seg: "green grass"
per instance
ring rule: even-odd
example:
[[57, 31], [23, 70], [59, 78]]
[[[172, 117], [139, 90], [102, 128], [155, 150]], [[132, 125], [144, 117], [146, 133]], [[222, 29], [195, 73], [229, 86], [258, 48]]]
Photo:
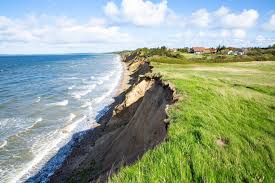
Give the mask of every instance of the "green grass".
[[183, 59], [175, 58], [164, 57], [162, 56], [160, 57], [153, 57], [148, 60], [151, 62], [163, 63], [174, 64], [182, 64], [187, 63], [189, 62]]
[[[247, 63], [173, 64], [153, 63], [155, 72], [160, 72], [164, 77], [164, 79], [169, 81], [174, 85], [181, 100], [175, 105], [169, 109], [170, 124], [168, 134], [168, 140], [160, 145], [156, 148], [147, 152], [142, 158], [133, 165], [128, 167], [123, 167], [118, 174], [111, 177], [111, 182], [207, 182], [274, 182], [275, 178], [275, 77], [275, 62], [251, 62]], [[217, 139], [221, 139], [225, 144], [222, 146], [217, 144]]]
[[261, 61], [275, 61], [275, 56], [270, 54], [265, 54], [253, 56], [243, 55], [236, 55], [216, 54], [196, 54], [177, 52], [176, 53], [170, 54], [175, 56], [155, 56], [149, 57], [149, 61], [161, 63], [179, 64], [190, 63], [221, 63], [240, 62]]
[[204, 56], [202, 54], [198, 54], [188, 53], [181, 53], [180, 51], [180, 55], [188, 59], [197, 58], [201, 58]]

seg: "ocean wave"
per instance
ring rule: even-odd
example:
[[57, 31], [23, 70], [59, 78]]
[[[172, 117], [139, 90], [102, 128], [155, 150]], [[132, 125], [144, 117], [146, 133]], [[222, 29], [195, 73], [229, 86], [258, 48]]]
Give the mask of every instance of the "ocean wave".
[[69, 102], [68, 100], [64, 100], [62, 101], [48, 104], [48, 106], [67, 106]]
[[[26, 128], [26, 131], [34, 128], [37, 124], [43, 120], [43, 118], [39, 117], [41, 118], [39, 118], [30, 126]], [[22, 132], [21, 131], [21, 133], [22, 133]]]
[[69, 121], [71, 121], [77, 116], [75, 114], [71, 113], [70, 113], [69, 117]]
[[116, 72], [113, 71], [111, 72], [105, 76], [103, 76], [103, 80], [105, 81], [110, 79], [114, 74]]
[[114, 74], [116, 72], [111, 72], [109, 73], [104, 76], [100, 76], [97, 78], [96, 83], [97, 85], [101, 85], [106, 81], [110, 80], [110, 79]]
[[81, 99], [81, 95], [75, 93], [71, 95], [73, 96], [72, 97], [76, 99]]
[[84, 90], [74, 92], [72, 93], [72, 97], [76, 99], [80, 99], [81, 97], [85, 96], [91, 92], [96, 88], [96, 85], [94, 84], [92, 85], [81, 86], [77, 89], [82, 89]]
[[7, 140], [4, 140], [0, 145], [0, 149], [4, 148], [7, 144]]
[[44, 119], [40, 117], [41, 118], [39, 118], [36, 120], [35, 121], [33, 124], [27, 127], [23, 128], [16, 133], [11, 135], [7, 137], [7, 139], [15, 136], [18, 137], [22, 136], [21, 135], [26, 133], [30, 131], [28, 130], [30, 130], [36, 127], [38, 123], [42, 121]]
[[103, 84], [105, 82], [102, 80], [98, 80], [97, 83], [99, 85]]
[[82, 106], [81, 104], [81, 108], [91, 107], [92, 103], [90, 101], [86, 101]]
[[68, 87], [68, 90], [73, 90], [71, 89], [75, 88], [75, 85], [71, 85], [73, 86]]
[[[39, 167], [44, 163], [45, 159], [46, 158], [48, 158], [52, 155], [51, 152], [58, 147], [61, 142], [62, 142], [63, 138], [58, 138], [50, 141], [46, 144], [46, 148], [41, 148], [39, 149], [35, 148], [31, 148], [37, 150], [35, 151], [40, 153], [32, 153], [37, 154], [32, 160], [25, 165], [23, 170], [16, 174], [11, 181], [12, 182], [23, 182], [37, 171], [38, 166]], [[41, 142], [37, 142], [40, 144], [41, 144]], [[36, 144], [32, 145], [35, 146], [35, 145]]]
[[40, 102], [41, 98], [42, 97], [37, 97], [37, 100], [35, 101], [36, 103]]
[[85, 120], [87, 117], [85, 114], [83, 117], [72, 123], [68, 125], [62, 129], [62, 133], [69, 133], [75, 130], [76, 128], [77, 126], [78, 128], [79, 123]]
[[[7, 128], [7, 124], [9, 126], [13, 126], [14, 130], [15, 131], [10, 131], [10, 132], [5, 138], [5, 139], [2, 144], [0, 142], [0, 149], [6, 146], [7, 144], [7, 139], [14, 137], [18, 137], [23, 134], [29, 131], [29, 130], [34, 128], [37, 124], [43, 120], [41, 117], [39, 118], [37, 118], [32, 125], [28, 126], [26, 125], [29, 123], [34, 120], [31, 118], [22, 119], [20, 118], [8, 118], [2, 121], [1, 122], [1, 128], [3, 129]], [[24, 122], [27, 124], [23, 124], [19, 122]], [[22, 126], [19, 126], [20, 125]]]
[[25, 118], [13, 117], [11, 118], [4, 118], [0, 119], [0, 127], [3, 137], [6, 138], [16, 135], [16, 134], [25, 129], [29, 126], [30, 122], [34, 121], [33, 120], [32, 118]]
[[[38, 154], [27, 164], [26, 164], [24, 169], [16, 175], [12, 181], [13, 182], [23, 182], [28, 179], [31, 175], [35, 175], [39, 169], [38, 168], [42, 165], [58, 151], [60, 147], [64, 145], [71, 137], [71, 135], [80, 130], [83, 125], [80, 125], [81, 122], [86, 121], [87, 117], [86, 114], [82, 117], [75, 121], [72, 121], [76, 118], [76, 114], [70, 113], [70, 114], [67, 119], [68, 119], [69, 124], [65, 127], [61, 129], [58, 129], [42, 137], [36, 139], [41, 139], [32, 145], [31, 150], [33, 154]], [[60, 161], [64, 161], [62, 160], [65, 156], [65, 154], [61, 154], [63, 155], [58, 158], [57, 157], [55, 164], [59, 162]], [[50, 169], [55, 169], [55, 167], [51, 167]], [[45, 144], [42, 147], [41, 144]], [[59, 137], [57, 138], [52, 138], [54, 137]], [[47, 139], [52, 139], [50, 140]], [[43, 182], [45, 181], [40, 181]]]
[[75, 77], [63, 77], [65, 78], [61, 78], [59, 79], [66, 80], [79, 80], [81, 78]]

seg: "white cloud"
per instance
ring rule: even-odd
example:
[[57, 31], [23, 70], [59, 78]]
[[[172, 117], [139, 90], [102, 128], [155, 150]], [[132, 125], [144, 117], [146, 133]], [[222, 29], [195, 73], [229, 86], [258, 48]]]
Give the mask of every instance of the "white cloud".
[[49, 45], [46, 47], [50, 47], [58, 45], [62, 45], [63, 47], [66, 45], [70, 45], [70, 47], [88, 44], [110, 44], [108, 45], [117, 44], [123, 44], [129, 42], [134, 41], [131, 36], [127, 33], [122, 32], [119, 27], [115, 26], [106, 26], [104, 20], [100, 19], [92, 18], [89, 22], [85, 23], [80, 23], [73, 19], [66, 17], [53, 17], [49, 18], [47, 23], [42, 24], [36, 22], [42, 22], [42, 19], [45, 19], [45, 16], [40, 17], [38, 16], [34, 18], [37, 20], [32, 22], [27, 21], [29, 18], [18, 19], [14, 20], [6, 17], [1, 17], [0, 22], [0, 44], [1, 42], [0, 52], [6, 44], [16, 43], [22, 47], [26, 44], [32, 45], [32, 47], [36, 47], [42, 44]]
[[67, 27], [71, 27], [75, 25], [76, 25], [76, 21], [73, 19], [69, 18], [65, 16], [60, 16], [62, 17], [57, 17], [56, 20], [56, 25], [59, 27], [65, 27], [63, 28]]
[[213, 13], [216, 15], [219, 16], [224, 16], [228, 14], [229, 13], [229, 9], [226, 7], [223, 6], [221, 7]]
[[119, 22], [130, 22], [138, 26], [155, 26], [164, 23], [168, 13], [167, 0], [162, 0], [162, 1], [158, 3], [154, 3], [150, 1], [138, 0], [122, 0], [120, 7], [120, 8], [113, 2], [108, 2], [104, 8], [105, 12], [106, 15], [114, 19], [115, 17], [117, 21], [119, 16]]
[[[169, 36], [170, 42], [174, 44], [173, 48], [174, 47], [181, 47], [190, 46], [188, 47], [196, 46], [215, 47], [219, 45], [233, 46], [236, 47], [257, 46], [266, 46], [271, 44], [272, 40], [274, 45], [274, 39], [258, 37], [258, 39], [256, 42], [255, 38], [250, 38], [246, 36], [246, 31], [241, 29], [237, 29], [229, 30], [231, 29], [215, 30], [194, 30], [190, 29], [187, 31], [183, 32], [179, 32], [175, 34]], [[174, 45], [179, 45], [177, 46]]]
[[226, 38], [230, 37], [232, 35], [230, 31], [225, 29], [221, 30], [221, 35], [220, 33], [221, 37]]
[[167, 11], [167, 1], [165, 0], [155, 4], [150, 1], [136, 0], [123, 0], [122, 3], [122, 11], [126, 19], [132, 22], [137, 25], [142, 26], [146, 26], [159, 25], [164, 22]]
[[181, 19], [178, 18], [176, 24], [184, 22], [184, 24], [194, 28], [206, 28], [211, 29], [215, 28], [226, 29], [247, 29], [251, 28], [256, 24], [259, 17], [259, 15], [257, 11], [253, 9], [247, 10], [243, 10], [242, 12], [238, 13], [234, 13], [230, 11], [230, 9], [224, 6], [219, 7], [216, 11], [210, 12], [206, 9], [200, 9], [196, 11], [195, 11], [189, 16], [182, 17], [178, 15], [175, 16], [180, 18]]
[[260, 35], [259, 34], [256, 38], [257, 43], [258, 42], [262, 42], [266, 40], [266, 38], [264, 36]]
[[221, 25], [227, 28], [250, 28], [254, 26], [257, 22], [259, 15], [257, 11], [253, 9], [249, 9], [251, 10], [243, 10], [243, 12], [239, 14], [229, 13], [229, 11], [228, 10], [227, 14], [225, 10], [223, 10], [223, 13], [220, 13], [220, 17], [219, 18], [221, 22]]
[[234, 29], [233, 31], [232, 29], [233, 37], [238, 39], [242, 39], [246, 37], [246, 33], [245, 30], [239, 29]]
[[268, 38], [262, 35], [257, 35], [256, 39], [255, 40], [259, 47], [259, 45], [264, 45], [266, 46], [267, 45], [273, 45], [275, 42], [275, 38]]
[[275, 31], [275, 14], [271, 15], [271, 16], [269, 20], [265, 25], [266, 26], [264, 26], [266, 30]]
[[198, 27], [207, 27], [211, 21], [210, 13], [205, 9], [201, 9], [193, 13], [192, 14], [191, 20], [192, 24]]
[[196, 28], [213, 28], [218, 27], [224, 29], [247, 29], [251, 28], [256, 25], [257, 21], [259, 17], [259, 13], [253, 9], [246, 10], [246, 9], [239, 13], [232, 12], [229, 8], [222, 6], [218, 9], [216, 11], [210, 12], [206, 9], [201, 9], [194, 11], [191, 15], [187, 16], [183, 16], [168, 8], [168, 0], [163, 0], [155, 3], [151, 1], [147, 0], [122, 0], [121, 4], [118, 7], [113, 1], [109, 1], [104, 8], [105, 14], [117, 23], [127, 22], [139, 26], [145, 26], [149, 27], [162, 25], [163, 26], [172, 25], [178, 27], [182, 27], [187, 25]]
[[103, 26], [107, 24], [107, 21], [103, 18], [92, 17], [89, 22], [90, 25], [93, 26]]
[[168, 10], [167, 16], [165, 21], [165, 25], [169, 26], [173, 26], [174, 28], [177, 27], [177, 28], [180, 27], [185, 27], [187, 24], [187, 22], [184, 17], [177, 14], [173, 11], [169, 9]]
[[10, 25], [12, 22], [10, 19], [4, 16], [0, 16], [0, 29]]
[[112, 18], [113, 18], [119, 15], [120, 11], [119, 13], [119, 8], [117, 6], [113, 1], [109, 1], [104, 7], [104, 10], [105, 14]]

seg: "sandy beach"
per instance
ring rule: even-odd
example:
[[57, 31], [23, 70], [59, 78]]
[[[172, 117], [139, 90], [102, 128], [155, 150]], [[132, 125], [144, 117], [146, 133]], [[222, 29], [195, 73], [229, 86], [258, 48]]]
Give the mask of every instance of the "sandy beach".
[[123, 68], [121, 76], [120, 82], [116, 90], [115, 96], [117, 96], [123, 92], [123, 91], [127, 90], [130, 86], [129, 82], [131, 73], [128, 68], [128, 67], [127, 63], [126, 63], [122, 61], [121, 62]]

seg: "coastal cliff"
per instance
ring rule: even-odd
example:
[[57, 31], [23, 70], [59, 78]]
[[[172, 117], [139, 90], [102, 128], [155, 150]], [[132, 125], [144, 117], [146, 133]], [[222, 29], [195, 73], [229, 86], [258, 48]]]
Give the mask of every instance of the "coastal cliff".
[[101, 125], [88, 132], [74, 145], [70, 154], [66, 159], [63, 164], [49, 179], [50, 182], [105, 182], [111, 174], [119, 170], [121, 166], [127, 165], [132, 163], [139, 159], [146, 151], [154, 147], [163, 141], [167, 138], [168, 119], [166, 112], [167, 106], [174, 102], [174, 91], [168, 84], [163, 82], [160, 77], [152, 74], [152, 69], [149, 63], [144, 60], [137, 60], [131, 55], [127, 57], [122, 56], [122, 61], [126, 66], [127, 72], [131, 76], [128, 80], [129, 87], [115, 98], [115, 102], [110, 106], [108, 112], [97, 122]]

